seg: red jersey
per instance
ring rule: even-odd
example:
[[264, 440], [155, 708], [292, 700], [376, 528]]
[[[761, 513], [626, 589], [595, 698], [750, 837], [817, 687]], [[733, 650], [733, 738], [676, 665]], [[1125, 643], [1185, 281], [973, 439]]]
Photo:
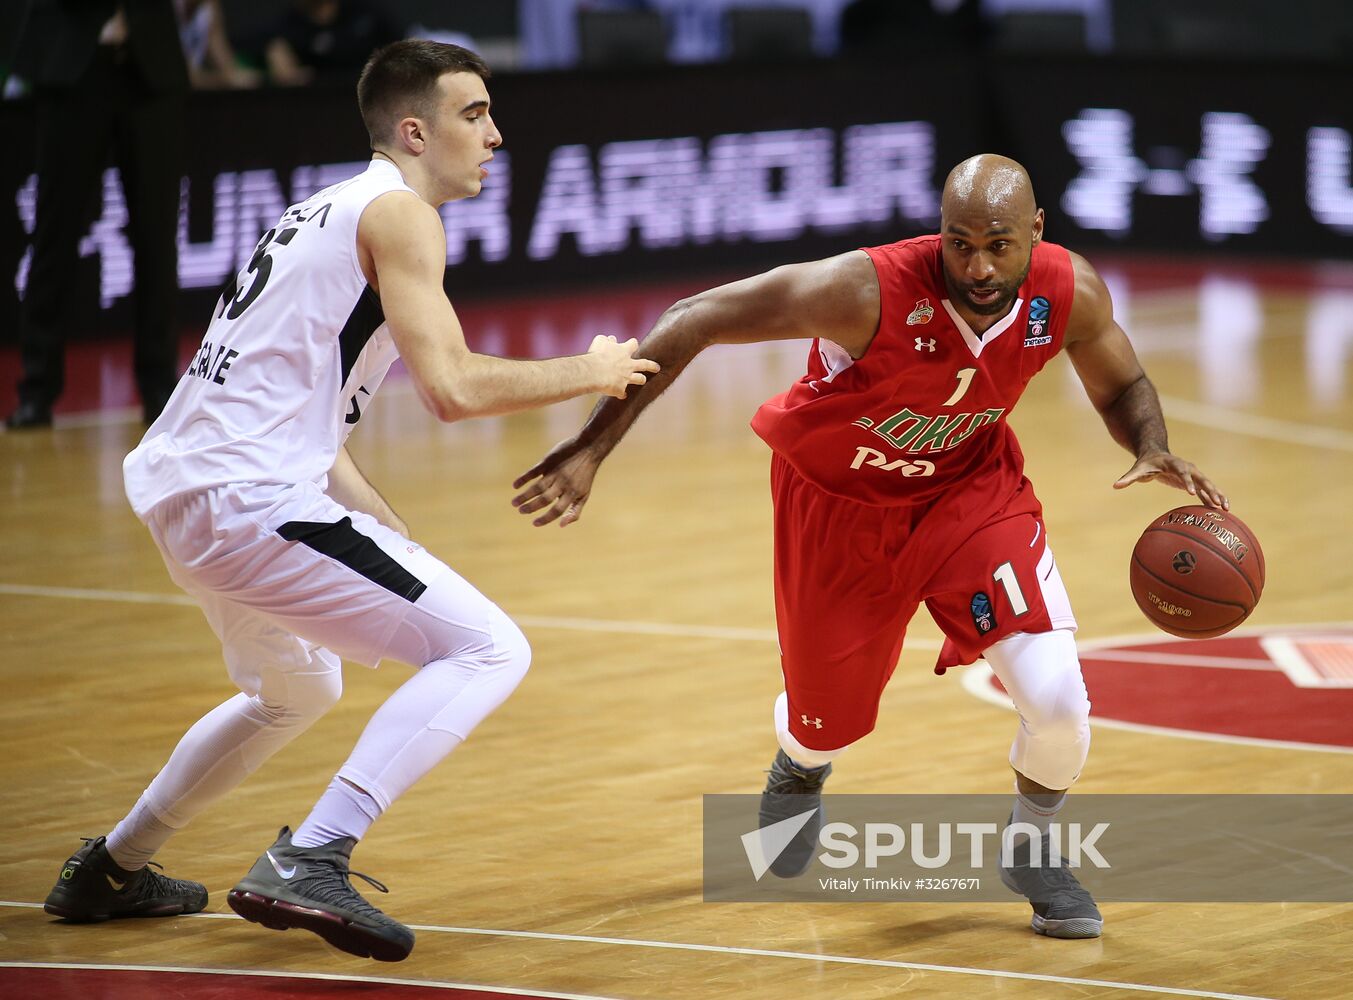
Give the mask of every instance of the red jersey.
[[941, 260], [941, 236], [931, 235], [866, 249], [877, 271], [881, 295], [881, 318], [877, 333], [864, 357], [856, 361], [833, 341], [815, 339], [809, 354], [807, 373], [788, 390], [762, 404], [752, 421], [753, 430], [804, 477], [826, 492], [872, 506], [926, 505], [952, 490], [977, 491], [996, 510], [1017, 491], [1023, 479], [1023, 457], [1007, 419], [1030, 379], [1060, 350], [1074, 295], [1074, 272], [1067, 249], [1044, 241], [1034, 247], [1029, 273], [1010, 312], [981, 335], [975, 335], [947, 300]]

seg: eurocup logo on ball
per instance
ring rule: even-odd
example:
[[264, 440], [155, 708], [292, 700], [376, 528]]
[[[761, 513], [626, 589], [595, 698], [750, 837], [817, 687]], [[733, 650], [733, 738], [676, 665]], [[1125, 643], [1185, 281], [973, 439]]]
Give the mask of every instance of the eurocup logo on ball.
[[1147, 527], [1133, 549], [1128, 579], [1136, 602], [1148, 618], [1163, 631], [1184, 638], [1211, 638], [1230, 632], [1250, 615], [1262, 595], [1265, 579], [1264, 555], [1254, 534], [1234, 512], [1213, 510], [1199, 505], [1185, 505], [1166, 512]]

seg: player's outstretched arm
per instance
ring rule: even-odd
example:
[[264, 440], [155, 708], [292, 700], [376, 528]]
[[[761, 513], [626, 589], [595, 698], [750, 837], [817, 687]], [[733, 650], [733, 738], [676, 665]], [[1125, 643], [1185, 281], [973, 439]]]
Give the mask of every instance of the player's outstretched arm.
[[1113, 439], [1136, 457], [1133, 467], [1113, 484], [1116, 489], [1155, 479], [1191, 494], [1210, 507], [1229, 510], [1229, 500], [1196, 466], [1170, 452], [1164, 418], [1155, 388], [1143, 370], [1127, 336], [1114, 318], [1110, 294], [1094, 268], [1074, 252], [1071, 256], [1075, 273], [1075, 297], [1066, 337], [1066, 351], [1090, 399], [1104, 421]]
[[657, 367], [652, 361], [634, 358], [637, 340], [617, 343], [613, 337], [596, 337], [585, 355], [536, 361], [503, 359], [470, 352], [456, 314], [444, 292], [445, 234], [438, 211], [408, 192], [393, 192], [375, 199], [363, 214], [358, 231], [358, 252], [363, 269], [378, 294], [393, 338], [425, 406], [441, 420], [448, 421], [533, 408], [594, 392], [621, 397], [630, 385], [641, 385]]
[[656, 361], [661, 370], [624, 396], [601, 401], [577, 435], [559, 445], [512, 484], [521, 491], [512, 502], [522, 514], [538, 514], [533, 523], [539, 527], [559, 519], [561, 527], [577, 521], [588, 498], [597, 469], [640, 414], [672, 383], [698, 353], [712, 344], [746, 343], [819, 337], [835, 341], [857, 358], [862, 357], [877, 330], [881, 308], [877, 275], [867, 254], [857, 251], [819, 261], [782, 266], [760, 275], [727, 284], [680, 301], [666, 310], [639, 346], [638, 356]]

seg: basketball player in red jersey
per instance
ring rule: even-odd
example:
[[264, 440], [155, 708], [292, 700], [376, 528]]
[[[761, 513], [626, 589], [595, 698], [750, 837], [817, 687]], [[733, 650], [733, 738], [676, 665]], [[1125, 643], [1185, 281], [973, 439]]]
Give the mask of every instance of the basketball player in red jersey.
[[[1021, 715], [1011, 754], [1017, 793], [1011, 820], [1045, 832], [1089, 753], [1089, 706], [1073, 639], [1075, 621], [1046, 537], [1038, 499], [1024, 474], [1022, 453], [1006, 419], [1031, 378], [1063, 348], [1110, 432], [1136, 459], [1114, 487], [1157, 479], [1224, 510], [1228, 500], [1195, 466], [1171, 453], [1157, 395], [1113, 315], [1109, 292], [1093, 267], [1077, 254], [1043, 240], [1044, 217], [1022, 165], [986, 153], [955, 166], [942, 190], [941, 233], [785, 267], [701, 293], [666, 310], [637, 352], [662, 366], [646, 385], [599, 404], [581, 431], [517, 480], [514, 504], [537, 525], [578, 520], [600, 464], [636, 418], [705, 346], [815, 337], [803, 378], [758, 409], [751, 426], [772, 447], [776, 609], [786, 690], [774, 707], [779, 750], [762, 801], [762, 826], [816, 808], [833, 758], [874, 728], [880, 695], [898, 660], [907, 623], [923, 600], [946, 636], [936, 671], [986, 657]], [[1033, 929], [1056, 938], [1098, 937], [1103, 923], [1095, 903], [1069, 870], [1047, 863], [1032, 865], [1027, 834], [1002, 880], [1034, 905]], [[821, 808], [771, 869], [783, 877], [799, 875], [810, 865], [822, 816]]]

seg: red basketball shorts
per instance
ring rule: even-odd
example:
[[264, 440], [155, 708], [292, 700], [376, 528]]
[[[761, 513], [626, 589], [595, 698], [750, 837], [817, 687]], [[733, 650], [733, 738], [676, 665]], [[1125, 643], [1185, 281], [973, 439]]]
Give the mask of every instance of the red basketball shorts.
[[[840, 749], [869, 733], [875, 725], [880, 697], [897, 663], [908, 623], [922, 601], [947, 637], [936, 670], [974, 661], [991, 644], [1013, 633], [1077, 627], [1047, 542], [1038, 501], [1027, 479], [1000, 509], [960, 518], [957, 503], [920, 508], [875, 507], [836, 497], [811, 484], [778, 455], [773, 455], [771, 477], [774, 511], [776, 612], [791, 732], [806, 748], [825, 750]], [[963, 504], [968, 509], [984, 510], [980, 504]]]

